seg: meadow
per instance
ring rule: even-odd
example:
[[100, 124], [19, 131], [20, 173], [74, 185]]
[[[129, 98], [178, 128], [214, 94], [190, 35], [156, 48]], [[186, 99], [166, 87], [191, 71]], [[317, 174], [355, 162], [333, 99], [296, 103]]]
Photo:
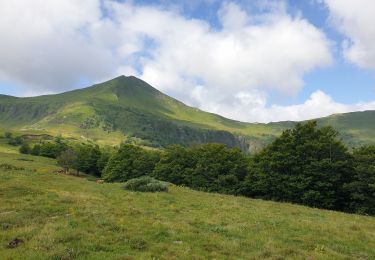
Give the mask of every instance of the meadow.
[[[285, 203], [272, 202], [239, 197], [201, 192], [171, 185], [168, 192], [156, 193], [131, 192], [122, 189], [122, 183], [111, 183], [97, 184], [94, 179], [83, 175], [79, 177], [54, 173], [59, 168], [54, 160], [45, 158], [6, 152], [0, 152], [0, 259], [375, 259], [375, 218], [311, 208]], [[23, 240], [11, 249], [8, 244], [16, 238]]]

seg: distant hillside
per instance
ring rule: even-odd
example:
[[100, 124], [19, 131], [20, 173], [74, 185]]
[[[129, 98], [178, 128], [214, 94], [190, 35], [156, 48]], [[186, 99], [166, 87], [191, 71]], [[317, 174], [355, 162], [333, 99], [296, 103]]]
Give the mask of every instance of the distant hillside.
[[[174, 144], [190, 145], [196, 143], [219, 142], [246, 150], [256, 149], [269, 142], [284, 129], [294, 126], [295, 122], [285, 122], [265, 124], [257, 124], [245, 123], [229, 119], [188, 106], [162, 93], [143, 81], [133, 76], [127, 77], [121, 76], [109, 81], [86, 88], [55, 95], [48, 95], [36, 97], [22, 98], [0, 95], [0, 129], [5, 130], [11, 130], [27, 134], [49, 134], [54, 135], [61, 134], [67, 137], [78, 139], [90, 139], [102, 144], [116, 144], [125, 139], [130, 141], [149, 146], [163, 146]], [[333, 116], [317, 120], [322, 125], [329, 124], [335, 126], [343, 135], [344, 140], [351, 146], [364, 143], [375, 143], [375, 111], [367, 111]]]

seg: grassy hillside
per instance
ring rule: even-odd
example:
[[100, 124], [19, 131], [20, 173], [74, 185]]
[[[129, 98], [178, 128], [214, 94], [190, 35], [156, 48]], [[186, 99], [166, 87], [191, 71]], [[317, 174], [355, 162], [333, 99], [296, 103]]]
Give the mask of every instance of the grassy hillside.
[[330, 125], [339, 130], [341, 130], [343, 139], [351, 146], [356, 146], [359, 144], [366, 144], [375, 143], [375, 111], [366, 111], [362, 112], [357, 112], [342, 114], [338, 114], [328, 117], [317, 120], [322, 125]]
[[110, 81], [87, 88], [59, 94], [28, 98], [19, 98], [4, 96], [0, 97], [0, 120], [3, 130], [8, 129], [26, 132], [38, 133], [61, 134], [78, 139], [91, 139], [97, 142], [117, 144], [126, 137], [134, 137], [143, 139], [145, 144], [154, 145], [166, 145], [176, 143], [187, 145], [192, 143], [209, 142], [222, 142], [232, 146], [241, 146], [240, 140], [224, 129], [216, 129], [207, 125], [201, 125], [178, 114], [194, 112], [190, 117], [195, 118], [195, 122], [203, 119], [193, 114], [203, 114], [209, 117], [221, 117], [193, 109], [163, 94], [146, 83], [134, 77], [127, 77], [121, 76]]
[[[188, 106], [158, 91], [145, 82], [134, 77], [121, 76], [112, 80], [86, 88], [55, 95], [50, 95], [27, 98], [19, 98], [0, 95], [0, 131], [11, 130], [26, 134], [46, 134], [55, 135], [59, 134], [79, 140], [86, 139], [92, 140], [100, 144], [116, 144], [125, 139], [133, 139], [144, 145], [163, 146], [175, 143], [186, 145], [194, 143], [219, 142], [232, 146], [254, 149], [268, 143], [283, 130], [292, 126], [295, 122], [285, 122], [266, 124], [251, 124], [232, 120]], [[342, 132], [344, 140], [350, 145], [354, 146], [362, 143], [375, 142], [375, 111], [369, 111], [332, 116], [318, 120], [323, 125], [332, 124]]]
[[[314, 209], [283, 203], [268, 202], [238, 197], [204, 193], [172, 185], [168, 193], [139, 193], [126, 191], [121, 188], [121, 184], [101, 184], [82, 178], [53, 174], [57, 167], [54, 160], [37, 157], [0, 153], [0, 259], [7, 259], [153, 259], [279, 259], [375, 259], [375, 218]], [[16, 237], [24, 241], [14, 248], [8, 248], [8, 243]], [[5, 164], [11, 164], [22, 169], [6, 169]]]

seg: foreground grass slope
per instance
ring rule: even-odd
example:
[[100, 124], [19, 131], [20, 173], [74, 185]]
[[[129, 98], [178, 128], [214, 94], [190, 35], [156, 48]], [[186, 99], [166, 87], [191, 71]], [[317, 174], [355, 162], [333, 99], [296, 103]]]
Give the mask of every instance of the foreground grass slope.
[[[290, 204], [261, 201], [238, 197], [204, 193], [180, 187], [171, 186], [168, 193], [141, 193], [124, 191], [121, 184], [100, 184], [78, 177], [53, 174], [57, 167], [54, 160], [3, 153], [0, 157], [0, 165], [6, 163], [25, 169], [0, 169], [0, 259], [7, 259], [187, 259], [315, 259], [375, 259], [375, 218], [314, 209]], [[7, 248], [8, 242], [17, 237], [24, 241], [16, 248]], [[27, 165], [23, 159], [33, 160]]]

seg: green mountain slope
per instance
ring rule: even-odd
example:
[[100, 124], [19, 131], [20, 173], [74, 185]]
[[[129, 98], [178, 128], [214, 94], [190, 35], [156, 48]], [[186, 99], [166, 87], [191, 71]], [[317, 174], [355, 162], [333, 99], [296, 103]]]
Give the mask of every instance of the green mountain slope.
[[[266, 124], [251, 124], [232, 120], [188, 106], [162, 93], [136, 77], [129, 77], [121, 76], [112, 80], [86, 88], [59, 94], [25, 98], [20, 98], [2, 95], [0, 97], [0, 124], [3, 131], [9, 129], [26, 134], [49, 134], [54, 135], [61, 134], [67, 137], [78, 139], [91, 139], [99, 143], [115, 144], [124, 139], [130, 139], [144, 145], [161, 146], [177, 143], [184, 145], [189, 145], [194, 143], [219, 142], [245, 149], [255, 149], [269, 142], [284, 129], [293, 126], [294, 122], [285, 122]], [[375, 141], [375, 111], [368, 111], [327, 117], [319, 120], [322, 125], [331, 124], [338, 128], [343, 134], [343, 138], [351, 145]]]
[[342, 137], [348, 145], [352, 146], [356, 146], [359, 144], [364, 144], [375, 143], [375, 111], [365, 111], [363, 112], [357, 112], [342, 114], [338, 114], [323, 118], [319, 119], [318, 122], [322, 125], [330, 125], [342, 132], [341, 133]]

